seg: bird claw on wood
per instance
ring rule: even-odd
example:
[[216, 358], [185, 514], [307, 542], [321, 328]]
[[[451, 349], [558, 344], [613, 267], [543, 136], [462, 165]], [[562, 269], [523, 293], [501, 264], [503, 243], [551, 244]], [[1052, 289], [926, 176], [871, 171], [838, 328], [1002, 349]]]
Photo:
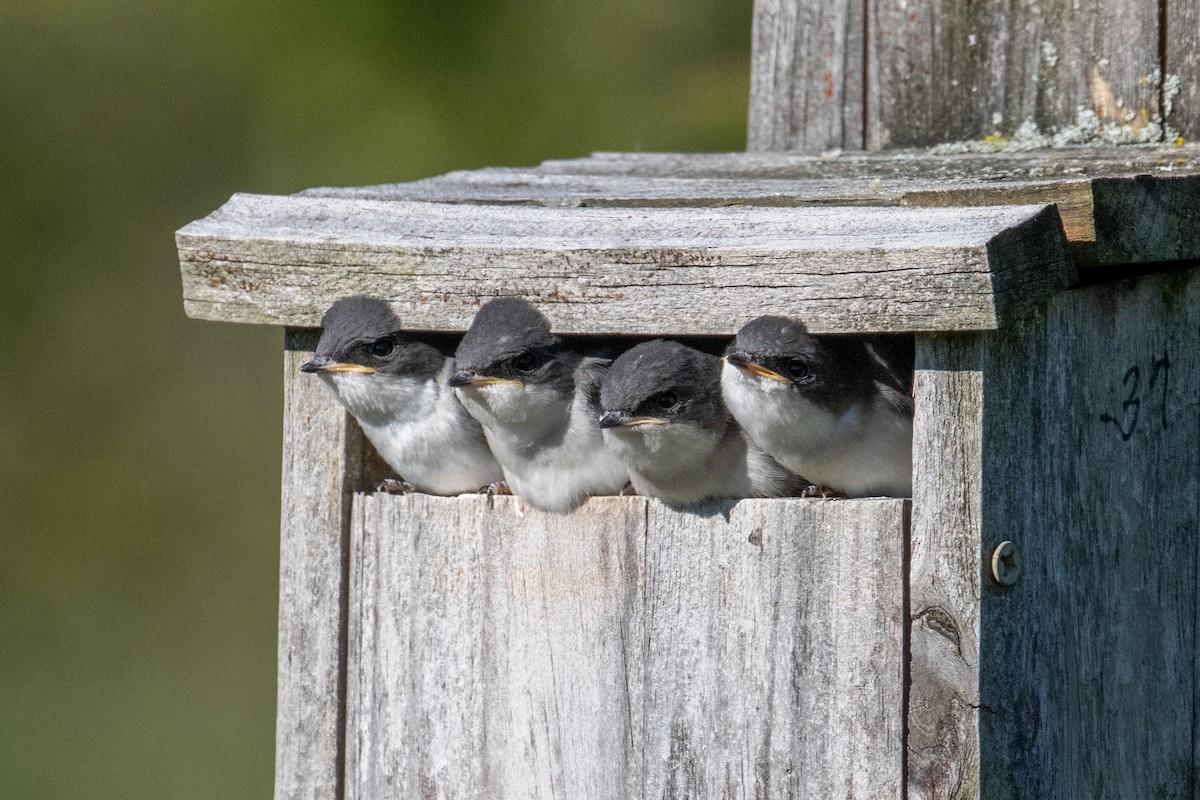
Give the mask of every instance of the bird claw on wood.
[[490, 484], [480, 490], [480, 493], [490, 497], [495, 496], [510, 496], [513, 494], [511, 488], [503, 481], [498, 481]]
[[813, 498], [832, 499], [845, 498], [846, 494], [827, 486], [812, 484], [801, 491], [800, 496], [804, 498]]
[[417, 488], [406, 481], [396, 478], [386, 478], [377, 486], [377, 491], [395, 495], [400, 495], [418, 492]]

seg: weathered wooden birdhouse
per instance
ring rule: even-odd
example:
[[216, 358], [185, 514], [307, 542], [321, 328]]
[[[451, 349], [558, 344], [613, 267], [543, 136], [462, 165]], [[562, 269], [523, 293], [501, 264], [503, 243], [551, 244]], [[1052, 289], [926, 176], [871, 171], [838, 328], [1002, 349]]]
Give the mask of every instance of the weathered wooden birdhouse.
[[[408, 184], [313, 190], [286, 197], [241, 195], [178, 233], [186, 309], [194, 317], [286, 327], [277, 798], [1197, 798], [1200, 520], [1200, 153], [1174, 138], [1200, 136], [1196, 3], [1050, 0], [1010, 7], [757, 0], [748, 154], [601, 154], [529, 168], [456, 173]], [[384, 297], [413, 331], [463, 331], [483, 299], [518, 294], [541, 307], [562, 333], [729, 337], [745, 322], [767, 312], [803, 318], [814, 332], [915, 336], [915, 482], [913, 499], [749, 499], [682, 513], [641, 497], [597, 497], [569, 516], [535, 512], [513, 498], [393, 496], [374, 491], [385, 471], [349, 416], [317, 380], [296, 370], [312, 349], [322, 313], [334, 299], [359, 292]], [[962, 139], [974, 144], [889, 151]]]

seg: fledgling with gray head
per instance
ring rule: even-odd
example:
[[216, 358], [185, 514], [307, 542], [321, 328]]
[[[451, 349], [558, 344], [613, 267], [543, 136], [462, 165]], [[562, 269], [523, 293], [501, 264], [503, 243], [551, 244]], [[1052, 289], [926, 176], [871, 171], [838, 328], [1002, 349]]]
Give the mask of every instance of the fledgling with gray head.
[[602, 384], [600, 425], [608, 446], [624, 460], [637, 493], [660, 499], [671, 506], [689, 506], [720, 498], [775, 497], [796, 494], [807, 485], [750, 442], [722, 401], [720, 383], [721, 359], [672, 341], [656, 340], [640, 344], [618, 357]]
[[302, 371], [318, 375], [353, 416], [383, 459], [412, 487], [426, 493], [448, 495], [472, 492], [502, 479], [501, 469], [487, 446], [481, 427], [460, 405], [448, 381], [454, 370], [454, 360], [431, 345], [402, 335], [400, 322], [384, 300], [358, 296], [336, 301], [322, 319], [324, 329], [313, 359], [300, 367]]
[[811, 336], [801, 322], [775, 316], [763, 316], [745, 325], [727, 349], [721, 377], [726, 404], [756, 444], [808, 481], [851, 497], [880, 496], [908, 497], [912, 492], [912, 425], [913, 415], [911, 354], [903, 365], [880, 343], [842, 337]]
[[481, 423], [488, 442], [502, 468], [509, 488], [536, 508], [561, 513], [574, 509], [590, 496], [617, 494], [629, 480], [625, 469], [618, 458], [606, 449], [596, 422], [599, 413], [597, 401], [599, 381], [610, 362], [606, 359], [590, 358], [569, 348], [552, 332], [549, 321], [531, 305], [520, 298], [504, 297], [491, 300], [477, 312], [456, 353], [457, 371], [450, 380], [466, 410]]

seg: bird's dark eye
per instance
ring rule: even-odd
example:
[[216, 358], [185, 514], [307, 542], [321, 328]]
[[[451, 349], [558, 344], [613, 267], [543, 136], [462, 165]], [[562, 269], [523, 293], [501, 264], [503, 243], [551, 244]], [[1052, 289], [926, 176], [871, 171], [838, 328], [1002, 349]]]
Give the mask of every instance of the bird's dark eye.
[[527, 372], [533, 370], [537, 365], [537, 361], [536, 356], [532, 353], [527, 352], [519, 355], [512, 359], [511, 365], [517, 370], [523, 372]]
[[810, 367], [807, 361], [798, 358], [789, 361], [786, 368], [790, 376], [795, 380], [799, 382], [806, 382], [812, 379], [813, 375]]
[[370, 343], [368, 346], [369, 353], [376, 358], [385, 358], [392, 354], [395, 348], [395, 343], [391, 340], [386, 338], [382, 338]]
[[674, 391], [664, 391], [656, 394], [651, 397], [651, 402], [660, 409], [665, 410], [669, 410], [678, 404], [678, 397]]

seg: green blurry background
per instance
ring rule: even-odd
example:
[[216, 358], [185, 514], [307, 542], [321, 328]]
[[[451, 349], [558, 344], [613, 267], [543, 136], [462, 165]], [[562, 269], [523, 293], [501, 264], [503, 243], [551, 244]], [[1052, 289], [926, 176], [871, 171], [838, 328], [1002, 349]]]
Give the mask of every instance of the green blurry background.
[[268, 0], [0, 0], [0, 328], [3, 370], [0, 386], [0, 798], [269, 798], [272, 790], [282, 341], [278, 329], [193, 322], [183, 316], [172, 232], [240, 191], [286, 193], [317, 185], [348, 185], [407, 180], [460, 168], [526, 164], [598, 150], [742, 150], [748, 85], [751, 0], [460, 0], [456, 2]]

